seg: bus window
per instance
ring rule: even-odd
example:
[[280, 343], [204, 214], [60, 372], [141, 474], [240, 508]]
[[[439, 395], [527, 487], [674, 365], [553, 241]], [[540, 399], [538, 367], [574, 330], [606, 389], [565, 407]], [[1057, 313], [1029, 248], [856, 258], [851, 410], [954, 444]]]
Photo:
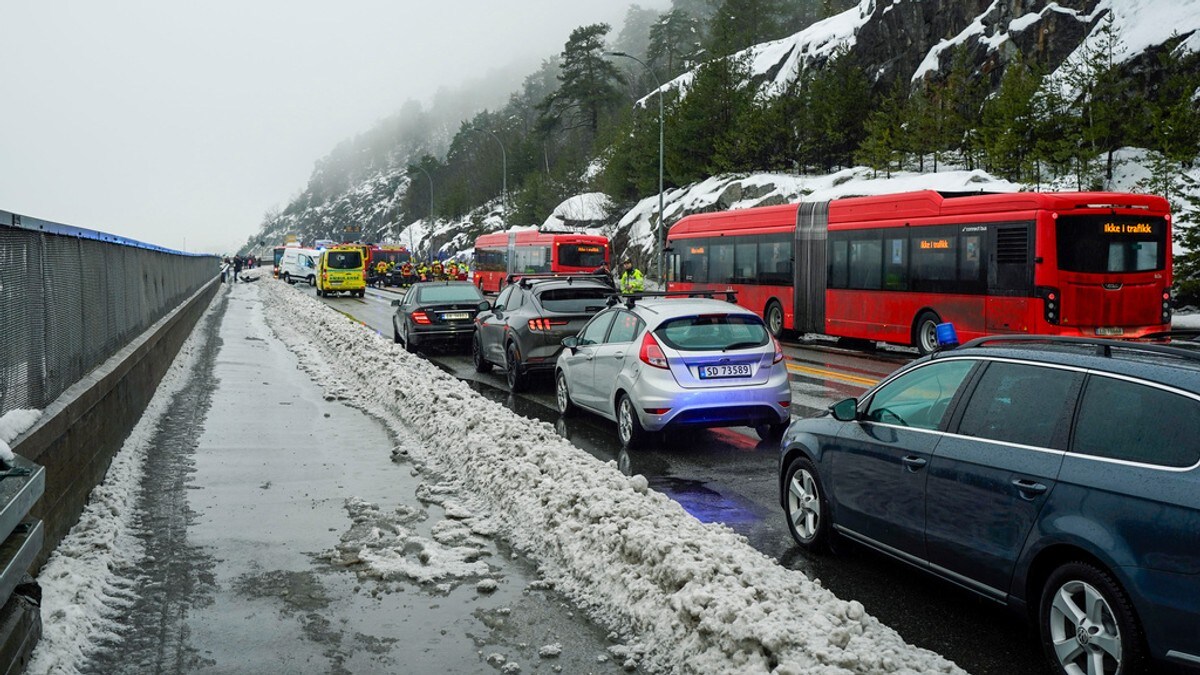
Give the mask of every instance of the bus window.
[[840, 289], [847, 288], [849, 284], [849, 269], [848, 258], [849, 242], [843, 239], [835, 239], [831, 238], [828, 244], [829, 261], [828, 288]]
[[792, 256], [791, 235], [770, 235], [758, 244], [758, 258], [757, 262], [758, 278], [758, 283], [766, 285], [789, 285], [793, 282], [792, 273]]
[[1088, 216], [1064, 216], [1058, 219], [1057, 251], [1060, 268], [1067, 271], [1087, 273], [1122, 273], [1164, 270], [1167, 245], [1163, 218], [1141, 218], [1092, 215]]
[[881, 268], [882, 241], [873, 237], [866, 239], [850, 240], [849, 257], [849, 288], [858, 289], [876, 290], [882, 288]]
[[708, 273], [707, 240], [681, 240], [677, 245], [680, 260], [679, 281], [693, 283], [708, 283]]
[[571, 267], [593, 269], [601, 267], [605, 261], [605, 246], [597, 244], [559, 244], [558, 249], [558, 264], [562, 267]]
[[757, 284], [757, 251], [758, 245], [756, 241], [757, 237], [746, 237], [751, 240], [747, 242], [739, 242], [735, 244], [735, 272], [733, 276], [734, 283]]
[[960, 237], [960, 249], [959, 280], [967, 283], [984, 281], [981, 277], [982, 266], [982, 236], [974, 234], [970, 235], [964, 235]]
[[709, 248], [708, 279], [710, 283], [730, 284], [734, 282], [734, 243], [714, 242]]
[[908, 290], [908, 238], [902, 234], [898, 236], [888, 236], [884, 241], [884, 271], [883, 288], [890, 290]]
[[957, 237], [952, 228], [940, 227], [923, 227], [912, 232], [911, 247], [911, 279], [913, 291], [953, 292], [958, 275], [957, 264]]

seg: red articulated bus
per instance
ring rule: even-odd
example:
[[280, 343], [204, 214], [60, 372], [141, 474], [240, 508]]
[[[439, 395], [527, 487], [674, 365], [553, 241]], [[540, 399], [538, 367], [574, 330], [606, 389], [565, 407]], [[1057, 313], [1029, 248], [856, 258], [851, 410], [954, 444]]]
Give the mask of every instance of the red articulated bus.
[[1170, 329], [1171, 217], [1166, 199], [1148, 195], [1113, 193], [954, 193], [920, 192], [843, 199], [688, 216], [669, 229], [669, 290], [737, 290], [737, 303], [760, 314], [774, 335], [789, 330], [916, 346], [923, 354], [935, 348], [935, 325], [953, 322], [962, 341], [990, 334], [1022, 333], [1131, 338]]
[[609, 240], [606, 236], [566, 233], [553, 233], [528, 230], [524, 231], [492, 233], [478, 237], [475, 243], [475, 284], [484, 292], [494, 293], [499, 291], [506, 276], [510, 274], [555, 273], [589, 273], [609, 264], [611, 252]]

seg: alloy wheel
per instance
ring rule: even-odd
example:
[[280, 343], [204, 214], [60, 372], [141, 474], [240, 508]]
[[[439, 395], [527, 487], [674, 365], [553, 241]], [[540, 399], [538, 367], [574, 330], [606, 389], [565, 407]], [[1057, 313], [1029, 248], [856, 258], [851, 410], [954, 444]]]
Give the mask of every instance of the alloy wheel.
[[1064, 583], [1055, 593], [1049, 612], [1049, 629], [1055, 655], [1060, 666], [1069, 675], [1103, 675], [1116, 672], [1120, 669], [1122, 658], [1121, 634], [1116, 618], [1107, 598], [1093, 586], [1081, 580], [1071, 580]]
[[788, 488], [788, 514], [791, 519], [796, 532], [802, 539], [810, 540], [815, 537], [821, 524], [821, 510], [819, 489], [813, 475], [804, 468], [794, 474]]

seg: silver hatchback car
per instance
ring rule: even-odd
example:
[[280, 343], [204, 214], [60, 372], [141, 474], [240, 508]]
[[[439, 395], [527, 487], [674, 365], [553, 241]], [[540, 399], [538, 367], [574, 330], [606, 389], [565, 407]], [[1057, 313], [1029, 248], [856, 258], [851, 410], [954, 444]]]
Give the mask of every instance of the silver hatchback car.
[[557, 402], [560, 413], [567, 416], [579, 407], [617, 422], [620, 441], [629, 448], [641, 444], [649, 433], [676, 427], [753, 426], [763, 440], [779, 438], [790, 421], [791, 388], [781, 346], [768, 332], [760, 317], [731, 303], [713, 299], [633, 297], [596, 315], [575, 337], [565, 338], [555, 369]]

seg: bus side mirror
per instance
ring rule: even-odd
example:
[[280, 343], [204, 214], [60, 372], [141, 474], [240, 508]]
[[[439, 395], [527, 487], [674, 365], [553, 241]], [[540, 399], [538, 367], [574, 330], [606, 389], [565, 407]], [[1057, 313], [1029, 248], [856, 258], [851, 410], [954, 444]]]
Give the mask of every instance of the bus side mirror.
[[854, 421], [857, 417], [857, 409], [858, 401], [854, 397], [840, 401], [830, 407], [833, 416], [836, 420], [845, 422]]

